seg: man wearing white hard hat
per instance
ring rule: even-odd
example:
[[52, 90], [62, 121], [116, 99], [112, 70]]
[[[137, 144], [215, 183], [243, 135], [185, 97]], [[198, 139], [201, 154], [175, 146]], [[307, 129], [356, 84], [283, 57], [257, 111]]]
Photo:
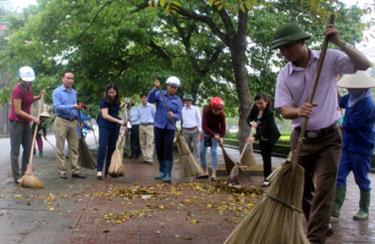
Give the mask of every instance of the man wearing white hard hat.
[[[31, 106], [34, 101], [38, 100], [42, 96], [33, 96], [32, 83], [35, 79], [35, 74], [33, 69], [28, 66], [24, 66], [19, 69], [18, 74], [19, 82], [13, 89], [11, 97], [11, 110], [8, 117], [10, 124], [11, 159], [11, 165], [14, 182], [17, 184], [20, 177], [25, 173], [27, 164], [28, 164], [30, 154], [32, 138], [31, 122], [38, 124], [40, 119], [31, 114]], [[22, 145], [23, 150], [21, 172], [19, 170], [19, 165], [18, 161], [20, 150], [20, 145]]]
[[173, 151], [172, 151], [175, 132], [175, 125], [176, 121], [180, 120], [182, 115], [182, 103], [180, 98], [175, 94], [179, 86], [180, 88], [180, 79], [174, 76], [170, 76], [166, 81], [167, 87], [166, 91], [160, 89], [160, 80], [156, 79], [154, 82], [154, 88], [148, 93], [148, 102], [156, 104], [155, 120], [154, 125], [155, 147], [159, 164], [160, 175], [154, 178], [161, 179], [167, 183], [171, 183], [171, 174], [173, 163]]
[[341, 207], [344, 201], [346, 192], [346, 179], [351, 170], [354, 174], [355, 180], [360, 189], [359, 211], [353, 217], [354, 220], [364, 220], [368, 219], [370, 199], [371, 183], [368, 174], [370, 169], [371, 159], [373, 153], [375, 140], [374, 126], [375, 122], [375, 105], [370, 92], [370, 88], [375, 86], [375, 80], [368, 76], [365, 71], [358, 71], [354, 74], [350, 75], [345, 75], [338, 81], [338, 86], [347, 89], [349, 93], [339, 99], [339, 103], [340, 107], [345, 109], [344, 121], [342, 130], [343, 134], [343, 147], [337, 181], [336, 194], [333, 210], [331, 215], [334, 217], [339, 217]]

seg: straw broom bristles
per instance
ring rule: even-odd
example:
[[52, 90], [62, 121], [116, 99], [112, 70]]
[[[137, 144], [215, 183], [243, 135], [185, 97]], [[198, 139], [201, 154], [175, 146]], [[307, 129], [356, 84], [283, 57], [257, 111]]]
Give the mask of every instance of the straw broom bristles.
[[[239, 179], [241, 174], [242, 175], [243, 175], [243, 171], [241, 168], [240, 163], [244, 155], [249, 144], [250, 143], [246, 143], [242, 151], [239, 159], [234, 165], [234, 166], [230, 172], [229, 177], [229, 181], [232, 185], [232, 183], [236, 184], [240, 184]], [[251, 135], [252, 137], [252, 134]]]
[[79, 157], [78, 161], [79, 161], [81, 166], [88, 169], [96, 169], [96, 163], [92, 155], [86, 142], [84, 138], [82, 137], [79, 142]]
[[108, 170], [108, 174], [113, 178], [122, 177], [124, 176], [123, 157], [123, 147], [125, 140], [124, 141], [125, 131], [123, 131], [120, 135], [117, 142], [115, 151], [113, 153], [111, 157], [110, 165]]
[[35, 189], [40, 189], [44, 188], [44, 186], [43, 182], [39, 180], [36, 176], [33, 175], [33, 171], [32, 164], [28, 164], [27, 169], [25, 173], [18, 181], [19, 184], [23, 187]]
[[266, 195], [251, 211], [240, 223], [227, 239], [224, 243], [227, 244], [272, 244], [276, 243], [285, 244], [304, 244], [309, 243], [303, 231], [301, 206], [304, 187], [304, 169], [299, 165], [294, 165], [287, 161], [270, 175], [268, 179], [271, 183]]
[[177, 144], [179, 151], [179, 162], [181, 163], [182, 167], [182, 173], [181, 173], [183, 177], [190, 177], [202, 175], [204, 174], [203, 170], [196, 160], [193, 154], [190, 150], [186, 142], [184, 137], [178, 133], [177, 138]]
[[224, 161], [225, 163], [226, 172], [229, 176], [232, 170], [235, 165], [234, 161], [230, 158], [228, 154], [224, 148], [224, 145], [222, 144], [220, 144], [221, 149], [222, 149]]
[[[44, 186], [43, 182], [39, 180], [36, 176], [33, 175], [33, 171], [32, 162], [33, 154], [37, 132], [37, 127], [35, 127], [35, 129], [33, 133], [32, 143], [30, 151], [29, 164], [28, 162], [27, 168], [25, 173], [18, 181], [19, 184], [23, 187], [35, 189], [40, 189], [44, 188]], [[40, 120], [41, 109], [42, 110], [44, 102], [44, 92], [41, 93], [41, 98], [40, 98], [37, 116]]]

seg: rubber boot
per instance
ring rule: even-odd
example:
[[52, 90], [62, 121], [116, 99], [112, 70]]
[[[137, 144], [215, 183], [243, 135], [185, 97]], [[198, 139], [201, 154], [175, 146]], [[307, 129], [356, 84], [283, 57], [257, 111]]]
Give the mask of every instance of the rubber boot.
[[159, 161], [159, 176], [156, 176], [155, 178], [156, 180], [160, 180], [164, 178], [166, 175], [165, 169], [166, 167], [166, 161]]
[[164, 182], [167, 183], [171, 184], [172, 179], [171, 174], [173, 161], [165, 161], [166, 169], [166, 174], [164, 178], [163, 179]]
[[346, 188], [344, 187], [337, 187], [336, 190], [336, 194], [332, 211], [331, 216], [338, 218], [340, 215], [340, 211], [344, 201], [346, 193]]
[[359, 210], [353, 217], [354, 220], [366, 220], [368, 219], [369, 211], [370, 197], [370, 193], [369, 189], [368, 191], [361, 190], [360, 193], [360, 200], [359, 205], [360, 209]]

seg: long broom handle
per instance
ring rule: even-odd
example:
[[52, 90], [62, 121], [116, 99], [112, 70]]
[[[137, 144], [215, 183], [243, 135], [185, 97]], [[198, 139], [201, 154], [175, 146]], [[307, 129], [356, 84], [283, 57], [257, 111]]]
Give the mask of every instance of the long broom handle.
[[[241, 153], [239, 160], [240, 163], [244, 155], [249, 144], [250, 143], [246, 143]], [[250, 126], [250, 132], [249, 137], [252, 137], [254, 135], [254, 131]]]
[[45, 137], [45, 141], [47, 141], [47, 142], [50, 146], [56, 150], [56, 147], [46, 138]]
[[[309, 98], [308, 103], [312, 104], [316, 91], [316, 90], [320, 76], [321, 71], [324, 61], [328, 45], [329, 40], [330, 36], [325, 36], [321, 52], [319, 58], [316, 74], [313, 85], [313, 88], [311, 94]], [[302, 148], [303, 141], [307, 126], [309, 118], [305, 117], [304, 116], [303, 120], [295, 152], [293, 161], [294, 165], [297, 165], [299, 160], [301, 148]], [[328, 20], [328, 24], [333, 24], [334, 22], [335, 15], [331, 13]]]
[[[171, 111], [165, 98], [163, 94], [162, 95], [162, 91], [159, 87], [159, 94], [162, 98], [164, 105], [168, 111], [168, 112], [172, 112]], [[176, 124], [176, 120], [175, 122], [174, 118], [172, 118], [173, 120], [175, 130], [177, 133], [181, 133], [182, 131], [182, 130], [180, 131], [179, 132]], [[170, 119], [169, 117], [168, 119]], [[167, 91], [166, 92], [167, 94]], [[168, 117], [168, 114], [167, 115]]]
[[[81, 119], [81, 111], [79, 110], [77, 110], [78, 116], [78, 123], [80, 124], [78, 124], [80, 131], [81, 136], [81, 140], [82, 140], [84, 139], [83, 134], [83, 126], [82, 122], [83, 123]], [[80, 103], [78, 97], [76, 101], [77, 103], [78, 104]]]
[[[38, 128], [38, 123], [35, 127], [33, 134], [31, 147], [29, 159], [29, 165], [32, 165], [33, 153], [34, 150], [36, 137]], [[38, 110], [37, 114], [37, 118], [40, 120], [40, 116], [42, 108], [43, 108], [44, 102], [44, 94], [42, 91], [41, 96], [39, 102]], [[40, 123], [40, 121], [38, 122]]]
[[123, 119], [125, 122], [125, 128], [120, 134], [117, 140], [116, 145], [116, 149], [119, 149], [122, 143], [123, 138], [126, 132], [127, 126], [127, 109], [126, 105], [127, 99], [125, 99], [124, 112]]

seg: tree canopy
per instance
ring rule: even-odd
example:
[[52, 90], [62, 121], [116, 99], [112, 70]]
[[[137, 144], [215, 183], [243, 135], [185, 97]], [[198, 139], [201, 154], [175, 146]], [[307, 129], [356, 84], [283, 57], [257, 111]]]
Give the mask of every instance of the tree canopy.
[[181, 78], [183, 85], [179, 93], [192, 93], [198, 103], [203, 104], [206, 99], [214, 95], [222, 96], [226, 103], [226, 112], [231, 115], [246, 116], [251, 105], [251, 96], [260, 91], [273, 95], [275, 80], [275, 73], [284, 62], [268, 48], [274, 31], [280, 23], [291, 21], [297, 22], [313, 36], [310, 46], [319, 47], [328, 13], [333, 12], [337, 14], [336, 23], [344, 39], [353, 44], [361, 40], [361, 31], [366, 25], [359, 20], [364, 11], [356, 7], [348, 8], [338, 1], [309, 1], [293, 0], [271, 1], [247, 0], [193, 0], [189, 1], [167, 0], [77, 0], [73, 1], [57, 0], [39, 0], [37, 5], [22, 13], [9, 15], [8, 47], [0, 52], [1, 68], [15, 74], [20, 65], [31, 65], [37, 74], [36, 90], [47, 89], [47, 94], [60, 83], [62, 71], [71, 70], [76, 73], [75, 87], [78, 91], [81, 100], [86, 103], [96, 105], [99, 97], [103, 94], [105, 84], [115, 82], [119, 85], [121, 96], [128, 96], [146, 92], [151, 88], [154, 78], [175, 75]]

